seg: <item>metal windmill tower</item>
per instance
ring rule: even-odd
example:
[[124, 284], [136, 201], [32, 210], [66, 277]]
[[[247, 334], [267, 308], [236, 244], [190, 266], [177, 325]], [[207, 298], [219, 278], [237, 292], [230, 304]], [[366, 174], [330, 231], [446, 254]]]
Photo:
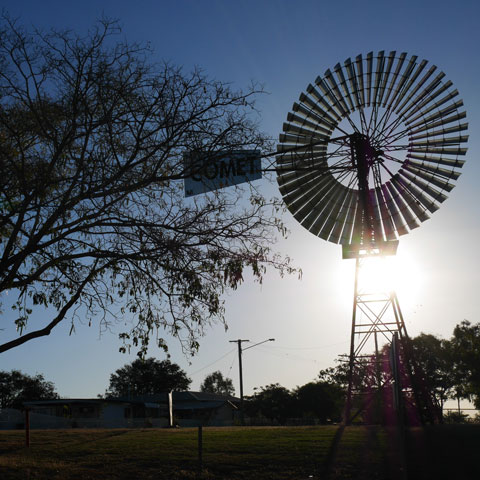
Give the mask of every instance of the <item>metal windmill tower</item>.
[[[277, 148], [276, 167], [278, 184], [286, 205], [296, 219], [313, 234], [334, 243], [342, 244], [343, 259], [355, 259], [356, 264], [350, 349], [348, 360], [348, 388], [345, 416], [347, 424], [368, 404], [368, 384], [358, 376], [366, 376], [369, 369], [377, 392], [393, 387], [396, 403], [411, 402], [423, 422], [435, 422], [435, 412], [412, 353], [401, 309], [395, 291], [382, 288], [369, 292], [361, 283], [363, 265], [373, 257], [381, 258], [396, 254], [399, 237], [416, 228], [438, 209], [454, 186], [464, 162], [467, 125], [462, 102], [452, 84], [437, 67], [406, 53], [380, 51], [347, 59], [310, 84], [289, 113]], [[390, 345], [390, 359], [388, 371], [381, 371], [379, 364], [379, 343], [382, 339]], [[376, 355], [363, 353], [373, 345]]]

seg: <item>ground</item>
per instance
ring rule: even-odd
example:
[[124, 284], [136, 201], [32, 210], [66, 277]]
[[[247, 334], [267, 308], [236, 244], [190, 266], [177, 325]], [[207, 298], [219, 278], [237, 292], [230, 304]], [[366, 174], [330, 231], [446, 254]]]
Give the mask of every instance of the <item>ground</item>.
[[480, 425], [445, 425], [406, 430], [403, 445], [398, 431], [380, 427], [352, 426], [340, 431], [338, 426], [299, 427], [267, 427], [203, 428], [202, 464], [200, 469], [198, 453], [198, 429], [35, 430], [31, 432], [31, 448], [25, 448], [25, 433], [21, 431], [0, 431], [0, 476], [1, 480], [16, 479], [112, 479], [151, 479], [268, 480], [333, 479], [414, 479], [480, 479], [480, 467], [477, 456], [480, 449]]

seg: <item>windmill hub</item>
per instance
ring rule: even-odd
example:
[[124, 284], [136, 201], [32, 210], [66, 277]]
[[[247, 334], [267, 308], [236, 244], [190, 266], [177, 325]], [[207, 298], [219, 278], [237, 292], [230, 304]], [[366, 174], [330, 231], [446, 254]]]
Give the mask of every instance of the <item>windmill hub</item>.
[[372, 166], [374, 162], [382, 162], [381, 155], [383, 154], [382, 150], [374, 148], [369, 136], [356, 132], [349, 136], [350, 145], [352, 150], [351, 157], [353, 166], [360, 169], [366, 168], [367, 170]]

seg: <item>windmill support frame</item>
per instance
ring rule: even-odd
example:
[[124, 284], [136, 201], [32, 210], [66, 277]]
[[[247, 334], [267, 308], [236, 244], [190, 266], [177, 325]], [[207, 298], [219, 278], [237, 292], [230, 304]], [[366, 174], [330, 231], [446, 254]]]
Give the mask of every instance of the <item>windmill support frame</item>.
[[[422, 424], [429, 423], [437, 423], [439, 419], [437, 412], [427, 388], [418, 379], [419, 370], [416, 364], [397, 294], [393, 289], [382, 291], [373, 291], [364, 288], [360, 281], [361, 271], [365, 261], [375, 254], [357, 256], [355, 268], [354, 293], [348, 365], [348, 384], [343, 423], [349, 425], [376, 399], [380, 399], [382, 392], [391, 387], [396, 422], [405, 421], [405, 398], [409, 399], [415, 410], [417, 421]], [[357, 369], [366, 365], [373, 371], [372, 376], [375, 380], [374, 395], [369, 394], [356, 384]], [[380, 371], [381, 357], [378, 338], [384, 338], [390, 349], [389, 365], [390, 371], [386, 373]], [[374, 346], [374, 355], [364, 353], [368, 345]], [[408, 381], [401, 381], [400, 369], [402, 369]], [[360, 402], [355, 402], [356, 397], [360, 398]]]

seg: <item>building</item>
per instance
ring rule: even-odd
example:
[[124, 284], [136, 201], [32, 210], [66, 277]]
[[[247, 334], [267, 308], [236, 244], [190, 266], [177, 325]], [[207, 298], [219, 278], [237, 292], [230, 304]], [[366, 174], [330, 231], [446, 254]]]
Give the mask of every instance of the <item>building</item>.
[[[25, 408], [29, 408], [31, 428], [118, 428], [166, 427], [170, 425], [170, 412], [169, 395], [165, 393], [131, 398], [62, 399], [31, 401], [24, 403]], [[234, 397], [201, 392], [173, 392], [171, 399], [171, 404], [173, 416], [172, 425], [190, 427], [202, 425], [207, 426], [222, 426], [233, 425], [237, 422], [239, 399]], [[23, 418], [10, 412], [9, 417], [3, 419], [0, 411], [0, 428], [20, 428]]]

